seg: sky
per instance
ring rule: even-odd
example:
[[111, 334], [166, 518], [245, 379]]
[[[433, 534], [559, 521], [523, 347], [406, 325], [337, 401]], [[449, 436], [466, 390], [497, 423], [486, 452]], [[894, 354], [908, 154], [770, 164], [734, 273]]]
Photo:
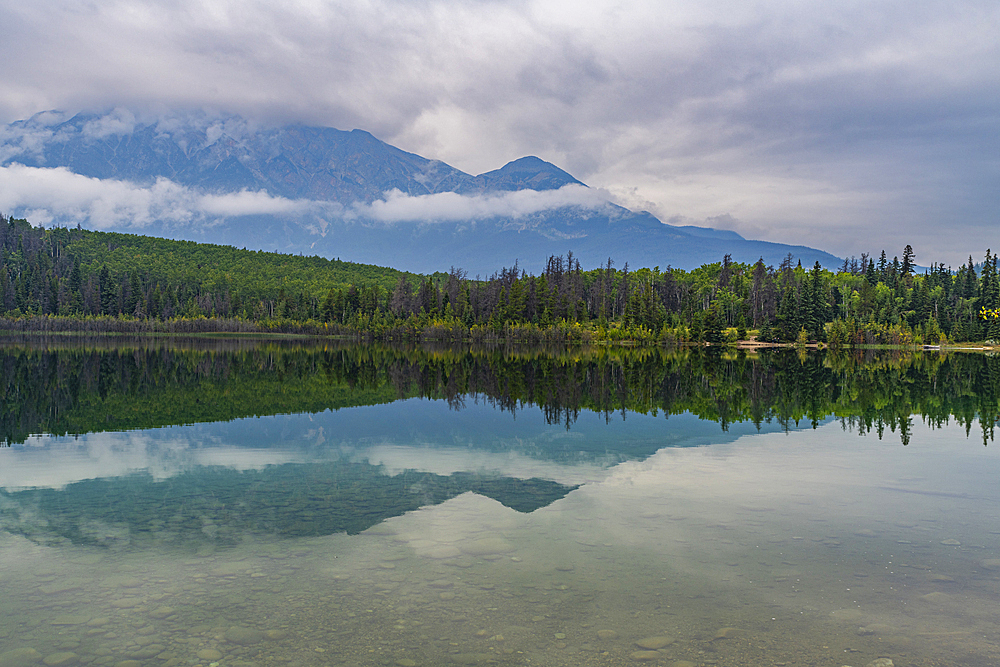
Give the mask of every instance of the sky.
[[919, 264], [958, 263], [996, 248], [1000, 186], [1000, 2], [928, 1], [658, 0], [654, 2], [505, 0], [213, 0], [0, 0], [0, 60], [0, 122], [8, 123], [54, 108], [68, 113], [125, 109], [142, 116], [191, 110], [240, 115], [259, 123], [296, 122], [369, 131], [386, 142], [477, 175], [525, 155], [538, 155], [633, 210], [649, 210], [665, 222], [732, 229], [749, 238], [808, 245], [845, 257], [885, 249], [891, 258], [911, 243]]

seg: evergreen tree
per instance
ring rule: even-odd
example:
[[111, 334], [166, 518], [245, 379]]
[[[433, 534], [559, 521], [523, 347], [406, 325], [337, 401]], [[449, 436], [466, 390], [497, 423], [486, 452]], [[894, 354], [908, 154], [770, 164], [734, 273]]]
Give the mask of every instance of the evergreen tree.
[[101, 313], [111, 315], [117, 314], [117, 307], [118, 291], [117, 286], [112, 280], [106, 264], [101, 270], [98, 279], [98, 286], [100, 302], [99, 308]]
[[799, 330], [802, 326], [802, 321], [798, 286], [793, 280], [786, 287], [782, 294], [781, 300], [777, 315], [776, 322], [779, 335], [782, 341], [791, 342], [795, 340]]
[[717, 307], [714, 303], [705, 313], [704, 320], [704, 340], [711, 343], [718, 343], [722, 342], [723, 335], [723, 325], [722, 318]]
[[867, 267], [865, 273], [865, 277], [868, 283], [874, 286], [878, 281], [877, 274], [875, 269], [874, 260], [868, 260]]
[[808, 293], [803, 300], [803, 320], [802, 325], [812, 339], [822, 340], [824, 336], [824, 326], [828, 319], [829, 310], [821, 265], [816, 261], [809, 277]]
[[912, 273], [914, 264], [915, 255], [911, 245], [907, 244], [904, 249], [902, 264], [900, 268], [900, 274], [904, 279]]
[[980, 299], [980, 307], [988, 309], [996, 309], [998, 305], [998, 297], [1000, 297], [1000, 283], [998, 280], [996, 266], [996, 257], [991, 256], [991, 251], [988, 249], [986, 253], [986, 257], [983, 265], [979, 291]]

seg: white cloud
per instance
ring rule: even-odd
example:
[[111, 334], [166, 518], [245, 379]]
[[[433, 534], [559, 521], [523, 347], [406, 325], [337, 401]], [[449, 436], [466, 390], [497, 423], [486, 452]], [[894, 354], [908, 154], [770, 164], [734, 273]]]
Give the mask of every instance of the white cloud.
[[111, 113], [102, 115], [84, 124], [81, 132], [86, 136], [93, 139], [100, 139], [112, 135], [125, 135], [131, 133], [136, 125], [136, 117], [131, 111], [122, 109], [114, 109]]
[[569, 184], [558, 189], [541, 191], [527, 190], [470, 196], [453, 193], [443, 193], [415, 196], [406, 195], [397, 190], [390, 191], [385, 198], [366, 205], [356, 205], [351, 211], [358, 217], [389, 223], [407, 221], [457, 221], [496, 218], [521, 218], [549, 210], [567, 207], [580, 207], [592, 209], [602, 209], [609, 206], [606, 196], [599, 191], [575, 184]]
[[53, 138], [54, 132], [46, 125], [42, 123], [30, 123], [23, 126], [0, 126], [0, 164], [15, 156], [24, 155], [35, 157], [40, 157], [46, 144]]
[[332, 203], [303, 200], [294, 200], [281, 197], [275, 197], [261, 191], [243, 191], [223, 194], [201, 194], [194, 197], [194, 208], [202, 214], [224, 218], [251, 215], [296, 215], [324, 210], [331, 211], [340, 211], [339, 205]]
[[14, 164], [0, 168], [0, 211], [13, 215], [30, 214], [29, 221], [44, 223], [72, 224], [86, 222], [99, 229], [113, 228], [139, 230], [155, 222], [177, 225], [203, 224], [214, 219], [260, 214], [306, 215], [339, 210], [336, 204], [273, 197], [264, 192], [243, 191], [225, 194], [210, 194], [187, 188], [164, 178], [147, 187], [119, 180], [99, 179], [75, 174], [64, 168], [37, 168]]
[[573, 184], [547, 191], [526, 190], [478, 195], [441, 194], [410, 196], [395, 190], [371, 204], [359, 203], [346, 207], [334, 202], [276, 197], [262, 191], [244, 191], [216, 194], [185, 187], [161, 176], [150, 187], [119, 180], [93, 178], [73, 173], [65, 168], [40, 168], [13, 164], [0, 169], [0, 210], [11, 215], [24, 216], [34, 223], [69, 225], [83, 222], [95, 228], [140, 231], [156, 222], [175, 227], [211, 224], [215, 221], [241, 216], [266, 215], [300, 218], [315, 232], [326, 230], [326, 222], [334, 219], [375, 221], [386, 223], [409, 221], [443, 222], [483, 219], [499, 217], [518, 219], [548, 210], [566, 207], [601, 209], [609, 206], [605, 192]]
[[23, 446], [13, 447], [4, 452], [4, 466], [0, 468], [0, 489], [11, 491], [32, 488], [61, 488], [86, 479], [105, 479], [143, 472], [160, 481], [201, 466], [220, 466], [235, 470], [259, 470], [268, 466], [308, 461], [313, 454], [293, 449], [240, 447], [220, 440], [201, 442], [199, 447], [192, 447], [190, 441], [168, 429], [155, 429], [146, 431], [91, 433], [73, 437], [38, 435], [29, 437]]

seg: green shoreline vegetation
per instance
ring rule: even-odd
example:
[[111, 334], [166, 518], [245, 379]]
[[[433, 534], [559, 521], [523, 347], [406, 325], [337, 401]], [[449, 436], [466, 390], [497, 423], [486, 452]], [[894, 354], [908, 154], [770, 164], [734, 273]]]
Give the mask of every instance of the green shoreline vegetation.
[[0, 330], [15, 332], [69, 332], [137, 334], [278, 333], [388, 341], [415, 340], [581, 344], [639, 344], [732, 343], [750, 338], [761, 344], [825, 344], [831, 347], [936, 345], [1000, 339], [1000, 317], [984, 318], [1000, 307], [997, 259], [988, 249], [981, 265], [971, 260], [955, 272], [938, 263], [917, 274], [913, 249], [906, 245], [902, 261], [881, 256], [847, 260], [837, 271], [794, 265], [790, 255], [778, 267], [732, 262], [730, 258], [692, 270], [616, 267], [610, 258], [603, 268], [584, 271], [573, 255], [549, 258], [545, 271], [535, 277], [513, 266], [485, 279], [471, 279], [460, 269], [424, 276], [376, 266], [117, 233], [55, 227], [47, 229], [0, 215]]

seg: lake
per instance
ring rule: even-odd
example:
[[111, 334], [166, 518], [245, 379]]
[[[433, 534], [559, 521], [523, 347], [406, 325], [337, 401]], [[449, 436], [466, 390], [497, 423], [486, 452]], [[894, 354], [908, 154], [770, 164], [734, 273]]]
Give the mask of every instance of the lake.
[[1000, 408], [1000, 359], [979, 354], [740, 352], [729, 350], [538, 350], [371, 346], [267, 340], [29, 339], [0, 340], [3, 381], [0, 462], [0, 666], [237, 667], [356, 665], [789, 665], [919, 665], [1000, 665], [1000, 484], [1000, 463], [992, 436]]

